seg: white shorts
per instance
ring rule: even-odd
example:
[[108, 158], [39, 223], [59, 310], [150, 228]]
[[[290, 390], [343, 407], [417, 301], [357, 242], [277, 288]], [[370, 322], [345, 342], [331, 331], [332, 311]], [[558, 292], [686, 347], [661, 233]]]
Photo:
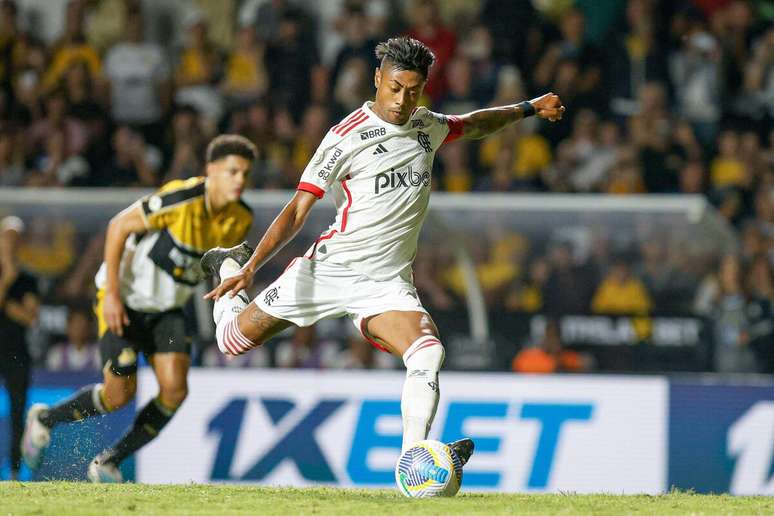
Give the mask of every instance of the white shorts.
[[313, 260], [302, 256], [294, 259], [277, 279], [253, 300], [261, 310], [274, 317], [286, 320], [298, 326], [309, 326], [322, 319], [348, 316], [369, 342], [381, 350], [387, 350], [364, 332], [363, 323], [369, 317], [388, 311], [416, 311], [426, 313], [413, 284], [399, 277], [385, 281], [376, 281], [343, 265]]

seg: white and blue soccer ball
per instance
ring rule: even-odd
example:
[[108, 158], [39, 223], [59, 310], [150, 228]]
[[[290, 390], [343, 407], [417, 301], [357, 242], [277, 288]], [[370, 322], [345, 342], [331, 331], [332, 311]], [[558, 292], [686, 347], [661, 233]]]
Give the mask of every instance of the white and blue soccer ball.
[[447, 445], [435, 440], [424, 440], [418, 442], [401, 455], [396, 466], [395, 473], [396, 482], [399, 490], [403, 495], [412, 498], [435, 497], [450, 497], [455, 495], [459, 490], [462, 480], [462, 465], [457, 457]]

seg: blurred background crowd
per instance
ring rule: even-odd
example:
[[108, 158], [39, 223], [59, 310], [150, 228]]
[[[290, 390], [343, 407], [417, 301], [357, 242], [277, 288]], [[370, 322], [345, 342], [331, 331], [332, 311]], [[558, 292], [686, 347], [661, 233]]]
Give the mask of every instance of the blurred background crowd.
[[[563, 315], [682, 316], [711, 320], [702, 337], [714, 341], [712, 356], [694, 369], [774, 372], [774, 280], [774, 3], [764, 0], [130, 0], [3, 0], [0, 4], [0, 187], [157, 187], [166, 181], [200, 175], [206, 142], [218, 132], [242, 133], [257, 145], [261, 154], [251, 179], [256, 190], [291, 189], [328, 128], [373, 96], [374, 45], [381, 39], [405, 33], [431, 46], [437, 57], [422, 103], [439, 112], [453, 114], [520, 101], [553, 90], [568, 107], [563, 122], [550, 125], [533, 118], [480, 142], [459, 141], [441, 148], [433, 172], [433, 189], [448, 192], [509, 192], [633, 194], [692, 194], [706, 197], [737, 236], [740, 244], [711, 255], [686, 251], [685, 235], [650, 220], [636, 226], [637, 238], [621, 238], [614, 228], [599, 224], [587, 242], [561, 236], [539, 239], [520, 232], [501, 233], [471, 250], [487, 305], [493, 313], [541, 314], [549, 317], [543, 338], [512, 339], [498, 366], [523, 371], [585, 371], [600, 367], [600, 360], [587, 350], [564, 349], [559, 329]], [[47, 368], [97, 368], [93, 318], [88, 305], [103, 243], [100, 233], [79, 231], [69, 220], [32, 219], [28, 223], [19, 259], [38, 278], [44, 302], [67, 310], [48, 314], [59, 321], [60, 332], [46, 335], [35, 357]], [[288, 333], [280, 344], [228, 363], [211, 347], [203, 346], [196, 360], [205, 365], [262, 365], [304, 367], [392, 367], [393, 360], [370, 349], [347, 325], [330, 324]], [[464, 309], [465, 285], [448, 249], [422, 247], [414, 269], [417, 285], [432, 314]]]

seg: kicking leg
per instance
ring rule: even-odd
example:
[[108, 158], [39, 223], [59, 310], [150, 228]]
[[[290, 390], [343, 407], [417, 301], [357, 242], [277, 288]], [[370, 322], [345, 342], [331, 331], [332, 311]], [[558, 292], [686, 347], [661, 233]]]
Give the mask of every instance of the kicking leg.
[[[213, 317], [216, 324], [216, 335], [218, 347], [223, 354], [236, 355], [242, 354], [260, 345], [277, 333], [292, 325], [292, 323], [272, 316], [259, 309], [254, 303], [250, 303], [250, 299], [246, 292], [243, 290], [233, 297], [227, 295], [221, 297], [214, 303], [213, 312]], [[241, 267], [237, 260], [225, 255], [219, 263], [218, 273], [221, 280], [233, 276]]]

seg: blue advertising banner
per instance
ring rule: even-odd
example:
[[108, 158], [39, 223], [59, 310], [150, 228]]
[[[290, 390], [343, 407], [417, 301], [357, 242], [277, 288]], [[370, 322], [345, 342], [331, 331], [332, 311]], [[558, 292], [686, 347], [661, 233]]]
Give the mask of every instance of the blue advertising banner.
[[714, 384], [672, 381], [670, 385], [669, 432], [669, 487], [694, 490], [701, 493], [774, 494], [774, 383], [751, 385]]
[[[46, 452], [40, 469], [34, 474], [24, 465], [20, 473], [20, 480], [85, 480], [88, 463], [105, 447], [121, 436], [132, 422], [136, 406], [132, 402], [128, 407], [109, 415], [58, 427], [53, 430], [51, 445]], [[33, 375], [32, 384], [28, 392], [27, 407], [35, 403], [53, 404], [67, 397], [85, 385], [101, 381], [101, 375], [94, 373], [56, 373], [38, 372]], [[10, 474], [10, 459], [9, 455], [11, 434], [10, 409], [8, 394], [4, 386], [0, 386], [0, 478], [7, 479]], [[134, 462], [131, 458], [121, 466], [125, 478], [134, 479]]]

